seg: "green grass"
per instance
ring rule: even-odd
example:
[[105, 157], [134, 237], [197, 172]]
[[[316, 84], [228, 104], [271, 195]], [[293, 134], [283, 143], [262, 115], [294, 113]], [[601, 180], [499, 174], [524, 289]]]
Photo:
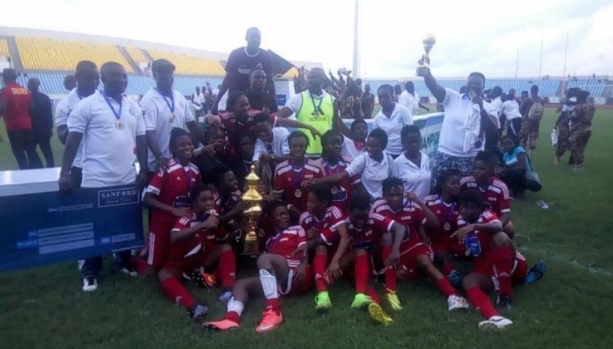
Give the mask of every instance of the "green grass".
[[[383, 328], [372, 324], [366, 312], [349, 309], [354, 290], [343, 281], [331, 288], [331, 295], [334, 306], [328, 315], [319, 315], [314, 311], [313, 293], [302, 297], [283, 300], [286, 323], [275, 332], [264, 336], [253, 333], [262, 308], [262, 300], [248, 306], [241, 329], [235, 332], [207, 334], [197, 326], [191, 324], [184, 312], [161, 295], [153, 281], [128, 278], [108, 272], [96, 294], [86, 294], [80, 291], [81, 282], [74, 262], [0, 274], [0, 348], [192, 348], [196, 347], [251, 348], [320, 348], [331, 345], [341, 348], [503, 348], [610, 348], [613, 338], [610, 329], [613, 325], [613, 256], [610, 252], [613, 242], [610, 232], [613, 222], [609, 198], [613, 184], [613, 159], [608, 141], [613, 124], [613, 110], [597, 110], [594, 133], [586, 152], [586, 173], [574, 175], [566, 165], [553, 166], [553, 150], [549, 144], [549, 134], [555, 114], [549, 109], [541, 126], [541, 137], [533, 162], [545, 185], [541, 192], [513, 201], [513, 219], [519, 235], [516, 240], [532, 263], [541, 257], [547, 260], [550, 268], [543, 280], [531, 286], [517, 288], [514, 307], [508, 315], [516, 324], [510, 331], [502, 333], [483, 333], [476, 329], [480, 317], [475, 310], [457, 314], [447, 313], [445, 300], [430, 283], [400, 284], [399, 293], [406, 309], [393, 314], [395, 322], [390, 328]], [[225, 306], [215, 301], [218, 291], [193, 290], [196, 297], [212, 305], [210, 319], [219, 318], [225, 313]], [[0, 170], [17, 168], [7, 142], [0, 144]], [[541, 198], [550, 204], [550, 210], [542, 210], [534, 203]], [[62, 155], [57, 141], [54, 145], [57, 159]]]

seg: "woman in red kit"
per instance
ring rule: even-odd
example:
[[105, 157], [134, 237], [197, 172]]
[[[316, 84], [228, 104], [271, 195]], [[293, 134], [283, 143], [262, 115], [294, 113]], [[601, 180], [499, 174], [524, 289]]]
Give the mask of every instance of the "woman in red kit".
[[450, 236], [456, 231], [457, 219], [459, 214], [456, 199], [460, 192], [460, 172], [455, 170], [446, 170], [442, 172], [437, 180], [436, 194], [425, 197], [426, 206], [435, 214], [439, 222], [438, 229], [427, 229], [428, 235], [432, 243], [431, 246], [434, 253], [434, 262], [453, 285], [460, 285], [462, 276], [458, 270], [456, 270], [452, 259], [453, 256], [465, 256], [465, 246]]
[[175, 128], [171, 131], [170, 142], [170, 149], [173, 155], [166, 168], [158, 171], [146, 189], [143, 203], [151, 208], [150, 224], [150, 230], [148, 242], [148, 255], [147, 262], [151, 269], [152, 275], [156, 274], [167, 259], [170, 242], [169, 234], [175, 223], [177, 218], [184, 216], [191, 205], [188, 199], [189, 190], [201, 180], [200, 172], [196, 166], [190, 162], [193, 156], [193, 145], [189, 132], [179, 128]]
[[[401, 272], [410, 278], [422, 274], [432, 279], [438, 288], [447, 298], [449, 311], [468, 308], [468, 304], [466, 300], [458, 295], [457, 291], [434, 265], [432, 261], [432, 251], [429, 245], [430, 243], [425, 233], [425, 226], [437, 229], [438, 221], [435, 215], [413, 193], [409, 194], [409, 198], [405, 197], [403, 184], [400, 179], [391, 177], [383, 181], [383, 199], [374, 203], [371, 212], [380, 214], [404, 225], [408, 231], [408, 235], [401, 244], [399, 251], [400, 259], [399, 263]], [[401, 310], [402, 306], [396, 292], [396, 286], [398, 274], [395, 268], [389, 265], [385, 269], [386, 296], [393, 310]], [[392, 253], [398, 253], [393, 249], [384, 245], [383, 257], [386, 261]]]
[[240, 318], [245, 307], [251, 298], [264, 296], [266, 298], [265, 307], [260, 324], [256, 328], [256, 333], [265, 333], [273, 330], [283, 322], [283, 317], [279, 300], [279, 295], [295, 295], [303, 293], [309, 290], [312, 284], [312, 272], [308, 264], [307, 238], [304, 230], [299, 226], [290, 226], [290, 217], [289, 212], [283, 203], [276, 201], [268, 204], [264, 211], [267, 220], [271, 222], [274, 228], [266, 244], [266, 252], [259, 257], [257, 261], [260, 276], [238, 280], [233, 289], [233, 297], [227, 302], [227, 314], [222, 320], [203, 323], [206, 328], [223, 331], [235, 329], [240, 326]]
[[[349, 158], [341, 155], [343, 139], [342, 135], [337, 130], [329, 130], [321, 137], [322, 151], [322, 157], [316, 161], [324, 172], [324, 176], [327, 176], [342, 172], [348, 167], [352, 160]], [[333, 200], [333, 204], [339, 208], [342, 212], [346, 212], [349, 207], [349, 200], [355, 189], [364, 192], [366, 191], [361, 184], [360, 176], [354, 176], [345, 178], [337, 184], [330, 186]]]
[[307, 211], [300, 216], [299, 224], [306, 231], [309, 242], [309, 249], [314, 250], [313, 269], [315, 276], [315, 283], [318, 293], [315, 299], [317, 310], [324, 311], [330, 308], [332, 304], [327, 290], [328, 284], [342, 275], [339, 262], [342, 256], [348, 251], [350, 239], [347, 229], [347, 217], [336, 206], [332, 205], [332, 195], [328, 186], [315, 184], [309, 188], [307, 199]]
[[189, 196], [191, 203], [191, 209], [187, 210], [184, 216], [176, 220], [175, 224], [170, 233], [170, 242], [168, 250], [168, 256], [157, 276], [161, 289], [169, 298], [189, 311], [191, 317], [196, 321], [204, 317], [208, 311], [208, 307], [196, 302], [181, 282], [183, 273], [189, 273], [196, 268], [208, 265], [218, 259], [219, 255], [228, 248], [223, 245], [211, 249], [202, 241], [207, 241], [210, 237], [215, 238], [213, 231], [218, 225], [219, 221], [214, 209], [213, 193], [204, 183], [198, 183], [190, 191]]
[[288, 142], [290, 150], [290, 159], [282, 162], [276, 166], [273, 184], [273, 191], [275, 198], [279, 200], [284, 199], [290, 206], [290, 213], [295, 222], [301, 214], [307, 210], [307, 189], [302, 186], [303, 181], [308, 181], [317, 178], [323, 178], [323, 171], [317, 161], [305, 157], [306, 152], [309, 142], [307, 137], [302, 131], [293, 131], [288, 137]]
[[[527, 284], [538, 280], [542, 277], [546, 267], [543, 261], [539, 262], [529, 270], [524, 256], [516, 250], [511, 240], [503, 231], [503, 225], [495, 213], [489, 209], [478, 189], [470, 189], [461, 193], [457, 200], [460, 214], [457, 225], [458, 229], [452, 236], [465, 245], [466, 251], [473, 259], [474, 270], [463, 279], [463, 286], [470, 301], [486, 320], [480, 322], [478, 327], [485, 330], [489, 329], [500, 330], [506, 329], [514, 323], [510, 320], [501, 316], [496, 308], [502, 310], [511, 308], [512, 286], [516, 284]], [[498, 296], [495, 309], [485, 292], [497, 291]]]

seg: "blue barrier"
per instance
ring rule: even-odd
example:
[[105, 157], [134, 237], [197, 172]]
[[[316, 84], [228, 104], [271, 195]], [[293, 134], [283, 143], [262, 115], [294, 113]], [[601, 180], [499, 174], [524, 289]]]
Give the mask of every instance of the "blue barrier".
[[[57, 191], [31, 192], [27, 194], [0, 196], [0, 220], [2, 227], [0, 237], [0, 270], [12, 270], [53, 263], [68, 260], [76, 260], [117, 251], [142, 247], [144, 243], [140, 193], [132, 186], [92, 189], [81, 189], [69, 194], [63, 194]], [[57, 176], [53, 181], [57, 189]]]

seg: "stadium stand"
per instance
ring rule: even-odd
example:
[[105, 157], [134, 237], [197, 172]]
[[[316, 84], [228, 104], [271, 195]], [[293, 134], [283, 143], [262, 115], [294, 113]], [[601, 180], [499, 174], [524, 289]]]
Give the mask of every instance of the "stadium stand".
[[7, 57], [9, 57], [10, 56], [8, 47], [7, 40], [3, 38], [0, 38], [0, 56]]
[[603, 79], [578, 79], [574, 78], [569, 80], [568, 80], [566, 88], [580, 88], [586, 90], [590, 92], [590, 96], [595, 97], [602, 96], [605, 88], [605, 83]]
[[299, 71], [297, 68], [293, 67], [285, 73], [282, 77], [285, 78], [289, 78], [291, 79], [298, 76], [299, 75]]
[[133, 72], [132, 68], [120, 52], [115, 45], [110, 45], [100, 44], [84, 41], [63, 40], [50, 38], [30, 37], [16, 37], [17, 46], [20, 53], [22, 65], [27, 70], [36, 70], [73, 71], [77, 63], [82, 60], [91, 60], [99, 66], [106, 62], [113, 61], [123, 64], [128, 72]]
[[156, 50], [147, 50], [147, 52], [154, 60], [163, 58], [169, 60], [175, 64], [176, 68], [175, 74], [190, 75], [198, 75], [221, 76], [225, 76], [225, 70], [219, 61], [207, 58], [169, 52], [164, 52]]
[[149, 62], [148, 58], [144, 55], [140, 48], [132, 46], [126, 46], [128, 47], [123, 47], [135, 63], [147, 63]]

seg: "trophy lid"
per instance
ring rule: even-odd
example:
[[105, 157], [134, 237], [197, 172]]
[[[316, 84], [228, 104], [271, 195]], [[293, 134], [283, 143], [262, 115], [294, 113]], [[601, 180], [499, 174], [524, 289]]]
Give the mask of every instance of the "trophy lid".
[[436, 43], [436, 39], [433, 34], [429, 34], [431, 33], [427, 34], [426, 35], [422, 41], [422, 43], [426, 46], [432, 46]]

